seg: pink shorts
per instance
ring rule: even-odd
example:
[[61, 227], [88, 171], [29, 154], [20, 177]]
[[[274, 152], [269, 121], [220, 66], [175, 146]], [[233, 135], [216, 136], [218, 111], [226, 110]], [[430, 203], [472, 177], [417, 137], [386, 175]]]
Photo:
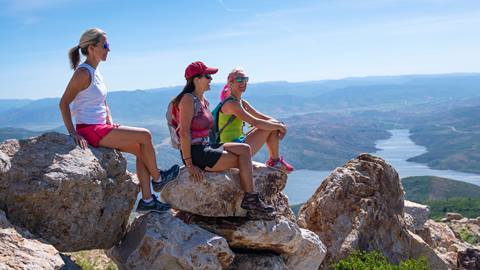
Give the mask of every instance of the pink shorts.
[[76, 129], [77, 133], [87, 140], [88, 143], [95, 147], [98, 147], [98, 145], [102, 138], [103, 138], [112, 130], [117, 127], [116, 125], [104, 124], [76, 124]]

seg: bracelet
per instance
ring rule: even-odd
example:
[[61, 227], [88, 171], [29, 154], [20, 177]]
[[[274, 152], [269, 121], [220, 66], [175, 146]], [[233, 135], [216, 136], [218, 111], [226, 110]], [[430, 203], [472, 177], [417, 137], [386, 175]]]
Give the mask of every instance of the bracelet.
[[186, 168], [190, 168], [193, 167], [193, 164], [189, 164], [191, 165], [185, 165]]
[[183, 161], [184, 159], [184, 161], [189, 159], [193, 159], [190, 157], [186, 158], [182, 158]]

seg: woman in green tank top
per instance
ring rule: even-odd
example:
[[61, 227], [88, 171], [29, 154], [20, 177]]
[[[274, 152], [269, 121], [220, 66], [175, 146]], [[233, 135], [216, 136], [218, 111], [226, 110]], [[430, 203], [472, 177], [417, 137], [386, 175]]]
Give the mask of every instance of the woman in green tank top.
[[[285, 136], [287, 129], [285, 124], [277, 120], [254, 109], [247, 101], [242, 99], [242, 94], [246, 91], [248, 80], [246, 73], [242, 68], [236, 68], [230, 72], [227, 80], [227, 84], [221, 92], [221, 99], [224, 103], [220, 110], [218, 118], [218, 129], [223, 129], [219, 136], [222, 143], [229, 142], [247, 143], [251, 147], [252, 156], [259, 151], [264, 144], [266, 143], [270, 158], [265, 162], [269, 166], [277, 168], [288, 173], [294, 170], [293, 166], [286, 162], [279, 154], [279, 148], [280, 140]], [[254, 128], [244, 135], [243, 129], [244, 123], [247, 123]], [[233, 120], [228, 120], [233, 116]]]

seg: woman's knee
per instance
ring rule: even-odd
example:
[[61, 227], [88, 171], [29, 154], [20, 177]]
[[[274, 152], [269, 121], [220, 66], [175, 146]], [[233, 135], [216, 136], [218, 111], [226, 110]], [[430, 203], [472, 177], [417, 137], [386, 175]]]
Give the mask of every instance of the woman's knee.
[[242, 156], [246, 156], [251, 157], [251, 149], [250, 145], [249, 145], [245, 143], [241, 143], [240, 146], [240, 151], [239, 155]]
[[152, 141], [152, 137], [151, 132], [147, 129], [140, 129], [142, 130], [138, 131], [139, 135], [139, 137], [142, 143], [147, 143]]

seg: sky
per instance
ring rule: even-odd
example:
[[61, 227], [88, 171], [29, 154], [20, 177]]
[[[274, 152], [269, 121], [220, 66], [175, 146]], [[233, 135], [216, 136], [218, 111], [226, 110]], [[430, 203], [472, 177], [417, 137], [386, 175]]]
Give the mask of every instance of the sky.
[[270, 81], [285, 81], [294, 82], [380, 75], [425, 74], [468, 72], [480, 72], [480, 0], [316, 0], [245, 0], [241, 1], [219, 0], [100, 1], [46, 0], [0, 0], [0, 54], [2, 61], [0, 68], [0, 99], [35, 99], [61, 96], [73, 73], [69, 67], [68, 50], [77, 45], [81, 35], [88, 28], [99, 27], [107, 33], [111, 48], [107, 61], [99, 66], [110, 91], [146, 89], [184, 85], [184, 69], [189, 63], [199, 60], [220, 69], [213, 82], [225, 82], [228, 72], [239, 65], [246, 70], [252, 83]]

